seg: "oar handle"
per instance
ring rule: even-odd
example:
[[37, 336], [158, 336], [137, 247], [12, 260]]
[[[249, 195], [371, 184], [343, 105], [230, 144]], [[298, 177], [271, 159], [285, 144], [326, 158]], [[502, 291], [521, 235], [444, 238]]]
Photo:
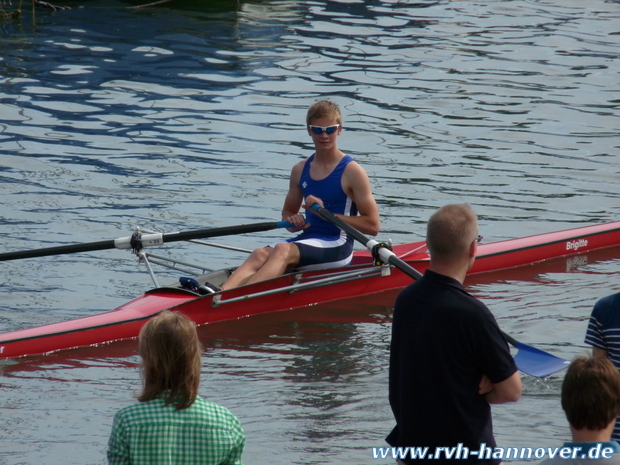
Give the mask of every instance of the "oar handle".
[[277, 222], [271, 222], [257, 223], [245, 225], [232, 226], [191, 231], [168, 233], [163, 235], [164, 242], [185, 241], [195, 239], [199, 239], [213, 237], [248, 233], [266, 231], [281, 228], [294, 227], [294, 224], [287, 221], [279, 221]]

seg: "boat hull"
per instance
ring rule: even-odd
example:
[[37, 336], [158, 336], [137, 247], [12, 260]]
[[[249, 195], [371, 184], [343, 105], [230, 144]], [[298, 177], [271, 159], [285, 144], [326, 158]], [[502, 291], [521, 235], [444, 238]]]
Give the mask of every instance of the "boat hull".
[[[270, 280], [211, 295], [202, 296], [187, 290], [170, 287], [154, 289], [109, 312], [62, 322], [0, 334], [0, 358], [10, 358], [43, 353], [136, 337], [143, 324], [149, 319], [167, 309], [182, 312], [200, 325], [220, 321], [241, 318], [261, 313], [288, 310], [405, 287], [412, 279], [397, 269], [374, 265], [369, 251], [357, 251], [351, 266], [335, 270], [321, 270], [304, 273], [292, 273]], [[620, 221], [604, 224], [480, 245], [476, 261], [469, 274], [485, 273], [532, 264], [558, 257], [579, 254], [620, 244]], [[425, 243], [422, 241], [395, 246], [392, 252], [422, 273], [428, 268], [430, 262]]]

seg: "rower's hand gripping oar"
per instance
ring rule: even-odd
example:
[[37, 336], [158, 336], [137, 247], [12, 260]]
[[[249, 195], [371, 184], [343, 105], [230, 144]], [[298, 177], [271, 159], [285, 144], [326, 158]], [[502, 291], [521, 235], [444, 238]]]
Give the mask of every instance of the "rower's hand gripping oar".
[[[519, 350], [514, 357], [515, 362], [520, 371], [532, 376], [543, 378], [547, 377], [567, 367], [570, 362], [528, 345], [517, 341], [512, 337], [502, 331], [505, 340]], [[414, 279], [418, 279], [422, 277], [421, 273], [399, 258], [390, 250], [378, 242], [367, 237], [323, 207], [315, 204], [309, 207], [316, 212], [324, 219], [337, 226], [365, 246], [372, 253], [374, 258], [379, 258], [383, 263], [388, 263]]]
[[0, 261], [4, 261], [28, 258], [49, 256], [110, 249], [140, 249], [144, 247], [161, 245], [165, 243], [221, 236], [258, 232], [281, 228], [294, 227], [294, 225], [286, 221], [266, 222], [250, 224], [180, 232], [166, 233], [142, 234], [138, 232], [129, 237], [124, 237], [112, 240], [54, 247], [5, 253], [0, 254]]

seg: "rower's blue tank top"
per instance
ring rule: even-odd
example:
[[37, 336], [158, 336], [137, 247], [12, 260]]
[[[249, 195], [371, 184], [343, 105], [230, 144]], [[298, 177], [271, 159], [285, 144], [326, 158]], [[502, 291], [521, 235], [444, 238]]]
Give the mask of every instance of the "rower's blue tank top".
[[[348, 216], [356, 216], [358, 212], [356, 205], [346, 194], [342, 188], [342, 176], [347, 165], [354, 160], [350, 156], [345, 155], [331, 173], [323, 179], [318, 181], [312, 179], [310, 175], [310, 165], [314, 157], [314, 153], [305, 163], [301, 174], [299, 183], [305, 199], [308, 195], [312, 195], [321, 199], [326, 209], [330, 210], [331, 212]], [[320, 217], [310, 210], [306, 210], [306, 221], [310, 223], [311, 227], [305, 230], [298, 239], [311, 237], [316, 238], [335, 238], [345, 235], [339, 228], [331, 223], [324, 220]]]

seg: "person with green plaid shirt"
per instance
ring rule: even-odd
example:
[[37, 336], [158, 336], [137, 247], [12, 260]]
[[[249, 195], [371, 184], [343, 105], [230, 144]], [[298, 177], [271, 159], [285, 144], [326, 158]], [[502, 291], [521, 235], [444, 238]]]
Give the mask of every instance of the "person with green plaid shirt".
[[119, 410], [115, 415], [108, 447], [107, 457], [109, 465], [242, 465], [242, 455], [245, 443], [245, 435], [240, 422], [228, 409], [203, 399], [197, 395], [201, 369], [201, 348], [194, 323], [180, 313], [166, 311], [145, 324], [140, 333], [139, 340], [144, 385], [138, 403]]

